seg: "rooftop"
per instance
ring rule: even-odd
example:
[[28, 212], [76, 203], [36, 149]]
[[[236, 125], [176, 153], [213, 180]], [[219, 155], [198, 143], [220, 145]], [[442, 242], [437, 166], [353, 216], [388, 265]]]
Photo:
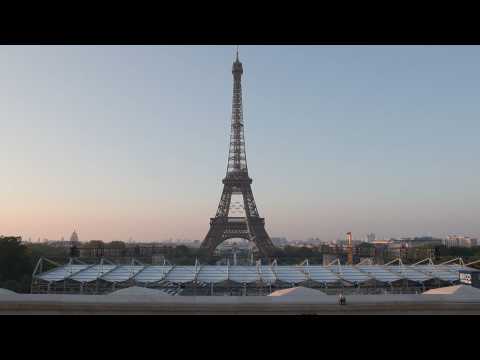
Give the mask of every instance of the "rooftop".
[[[34, 272], [34, 280], [50, 283], [62, 282], [67, 280], [82, 283], [88, 283], [100, 280], [113, 284], [129, 282], [142, 285], [149, 285], [161, 282], [166, 282], [176, 284], [195, 283], [214, 284], [228, 281], [240, 284], [261, 283], [268, 285], [280, 282], [295, 286], [302, 283], [311, 282], [322, 284], [342, 283], [346, 285], [351, 284], [360, 284], [372, 281], [389, 284], [399, 281], [406, 280], [421, 284], [433, 279], [437, 279], [452, 284], [459, 280], [459, 270], [473, 270], [462, 263], [458, 264], [447, 263], [435, 264], [431, 261], [427, 264], [404, 265], [400, 262], [383, 265], [369, 265], [365, 264], [349, 265], [331, 264], [327, 266], [319, 265], [309, 265], [307, 261], [301, 265], [285, 266], [279, 265], [275, 262], [269, 265], [256, 264], [251, 266], [211, 265], [202, 265], [198, 263], [192, 266], [158, 265], [144, 265], [134, 261], [129, 265], [116, 265], [102, 261], [98, 264], [75, 263], [73, 260], [68, 264], [60, 266], [46, 272], [38, 271]], [[41, 268], [41, 259], [37, 268]]]

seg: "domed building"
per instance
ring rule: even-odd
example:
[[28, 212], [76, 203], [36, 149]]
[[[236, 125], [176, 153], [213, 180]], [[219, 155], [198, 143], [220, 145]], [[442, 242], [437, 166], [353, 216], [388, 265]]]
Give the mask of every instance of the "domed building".
[[78, 235], [75, 230], [74, 231], [71, 236], [70, 238], [70, 242], [74, 243], [79, 242], [79, 238]]

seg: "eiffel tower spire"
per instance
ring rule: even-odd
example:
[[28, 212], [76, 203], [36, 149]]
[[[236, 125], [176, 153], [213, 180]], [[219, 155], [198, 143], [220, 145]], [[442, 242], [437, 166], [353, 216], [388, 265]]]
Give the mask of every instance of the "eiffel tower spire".
[[[242, 238], [254, 242], [262, 255], [267, 256], [273, 251], [274, 247], [265, 229], [264, 219], [259, 216], [251, 187], [252, 181], [248, 174], [245, 146], [241, 79], [243, 74], [243, 66], [240, 61], [237, 46], [236, 58], [232, 66], [233, 84], [232, 110], [230, 142], [226, 176], [223, 180], [224, 187], [215, 217], [210, 219], [210, 229], [200, 247], [211, 253], [224, 241], [231, 238]], [[229, 216], [232, 205], [232, 195], [242, 195], [244, 216], [240, 217], [233, 217]]]
[[241, 78], [243, 74], [243, 64], [239, 61], [238, 48], [237, 48], [236, 59], [232, 67], [232, 72], [234, 81], [233, 86], [232, 108], [231, 127], [230, 144], [227, 171], [227, 177], [229, 173], [244, 172], [248, 174], [246, 158], [244, 134], [243, 114], [242, 91]]

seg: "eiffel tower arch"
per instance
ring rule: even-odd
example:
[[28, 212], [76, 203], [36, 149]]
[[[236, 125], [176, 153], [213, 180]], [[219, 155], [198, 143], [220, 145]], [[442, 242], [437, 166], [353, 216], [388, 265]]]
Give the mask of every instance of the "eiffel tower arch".
[[[251, 188], [252, 181], [248, 173], [244, 134], [241, 77], [243, 73], [243, 65], [239, 60], [237, 48], [237, 56], [232, 68], [234, 82], [233, 87], [232, 112], [230, 142], [229, 152], [226, 176], [223, 180], [223, 190], [215, 217], [210, 219], [210, 229], [200, 247], [210, 254], [224, 241], [233, 238], [242, 238], [253, 242], [264, 256], [269, 256], [275, 248], [265, 229], [265, 219], [260, 217]], [[240, 208], [244, 211], [242, 216], [230, 216]], [[242, 198], [238, 203], [231, 202], [234, 196]]]

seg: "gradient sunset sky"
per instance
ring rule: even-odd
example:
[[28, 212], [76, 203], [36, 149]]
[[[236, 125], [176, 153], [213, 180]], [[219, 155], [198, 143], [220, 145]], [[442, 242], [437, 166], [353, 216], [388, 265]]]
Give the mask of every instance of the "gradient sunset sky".
[[[310, 237], [332, 240], [351, 230], [357, 239], [372, 231], [379, 237], [462, 234], [480, 237], [480, 140], [480, 46], [240, 46], [240, 58], [244, 66], [244, 114], [247, 157], [255, 199], [270, 235], [299, 239]], [[0, 234], [53, 239], [68, 238], [75, 228], [81, 239], [126, 240], [203, 239], [209, 227], [209, 218], [215, 214], [222, 188], [221, 179], [225, 174], [229, 138], [232, 90], [231, 68], [235, 46], [1, 46], [0, 51], [0, 129], [2, 149], [0, 153]]]

